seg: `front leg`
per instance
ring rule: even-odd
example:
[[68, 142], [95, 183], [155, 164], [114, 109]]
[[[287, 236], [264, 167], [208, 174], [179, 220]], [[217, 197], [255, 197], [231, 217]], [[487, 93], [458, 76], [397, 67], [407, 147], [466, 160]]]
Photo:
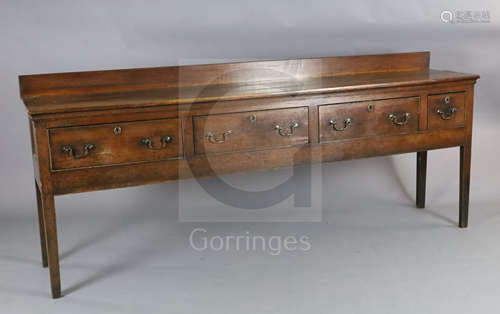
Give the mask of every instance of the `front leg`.
[[47, 247], [45, 233], [45, 229], [44, 218], [43, 209], [42, 198], [38, 182], [37, 183], [35, 179], [35, 184], [37, 203], [38, 215], [39, 225], [40, 239], [41, 247], [42, 263], [43, 267], [47, 267], [48, 265], [47, 254]]
[[471, 145], [469, 140], [469, 143], [465, 145], [460, 147], [460, 177], [459, 200], [459, 228], [467, 228], [468, 224], [469, 201], [470, 179], [471, 155]]
[[424, 208], [425, 206], [426, 183], [427, 161], [427, 151], [417, 152], [417, 165], [416, 188], [416, 206], [419, 208]]
[[61, 297], [61, 285], [60, 281], [59, 258], [58, 248], [57, 231], [55, 208], [54, 199], [54, 195], [52, 194], [42, 192], [41, 197], [43, 209], [44, 222], [46, 243], [47, 247], [47, 253], [51, 287], [52, 297], [57, 298]]

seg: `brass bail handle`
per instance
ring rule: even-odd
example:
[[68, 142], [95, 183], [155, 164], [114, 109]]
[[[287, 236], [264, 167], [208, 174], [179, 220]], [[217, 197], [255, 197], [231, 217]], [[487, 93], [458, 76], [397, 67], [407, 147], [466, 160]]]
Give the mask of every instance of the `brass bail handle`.
[[445, 108], [442, 109], [437, 107], [436, 112], [439, 116], [440, 114], [441, 119], [446, 120], [450, 120], [453, 116], [458, 110], [459, 109], [453, 106], [452, 107], [451, 101], [452, 103], [452, 98], [448, 95], [443, 98], [442, 101], [445, 105], [449, 105]]
[[76, 153], [72, 145], [63, 145], [61, 149], [63, 153], [67, 153], [67, 154], [75, 159], [79, 159], [84, 158], [90, 155], [90, 152], [96, 148], [96, 144], [83, 144], [83, 149], [81, 154]]
[[162, 144], [158, 147], [154, 146], [153, 141], [151, 138], [146, 137], [141, 139], [141, 143], [146, 146], [146, 148], [153, 150], [161, 150], [166, 148], [168, 144], [172, 142], [173, 138], [170, 136], [163, 136], [160, 141], [161, 143]]
[[215, 144], [219, 144], [223, 143], [227, 140], [228, 136], [232, 134], [233, 133], [232, 130], [229, 130], [224, 132], [219, 136], [216, 135], [211, 132], [207, 132], [205, 137], [207, 138], [210, 143]]
[[441, 119], [446, 120], [450, 120], [453, 116], [458, 110], [456, 107], [449, 106], [448, 108], [442, 109], [438, 108], [436, 111], [437, 114], [440, 115]]
[[394, 124], [400, 126], [402, 126], [408, 123], [409, 119], [411, 118], [411, 114], [407, 112], [406, 112], [401, 115], [401, 118], [398, 118], [398, 114], [396, 113], [391, 113], [387, 115], [387, 118]]
[[329, 120], [329, 125], [332, 126], [333, 129], [337, 131], [343, 131], [350, 127], [352, 123], [352, 119], [348, 117], [349, 118], [344, 119], [343, 124], [344, 125], [339, 127], [337, 121], [333, 120], [334, 119]]
[[289, 136], [293, 135], [294, 131], [299, 127], [299, 123], [296, 121], [291, 121], [288, 123], [288, 127], [282, 127], [278, 124], [279, 125], [275, 125], [275, 130], [277, 130], [280, 136]]

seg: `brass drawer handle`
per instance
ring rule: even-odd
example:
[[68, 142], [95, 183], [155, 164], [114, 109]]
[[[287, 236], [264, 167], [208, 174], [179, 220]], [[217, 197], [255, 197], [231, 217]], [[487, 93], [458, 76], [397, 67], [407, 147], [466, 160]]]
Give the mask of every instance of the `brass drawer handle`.
[[289, 136], [293, 135], [295, 129], [299, 127], [299, 123], [295, 121], [290, 121], [288, 125], [289, 132], [287, 129], [288, 128], [283, 128], [279, 125], [276, 125], [275, 128], [281, 136]]
[[329, 121], [329, 125], [331, 125], [333, 129], [334, 129], [337, 131], [343, 131], [347, 129], [347, 128], [351, 126], [352, 120], [351, 118], [347, 118], [343, 120], [343, 125], [342, 127], [338, 127], [337, 125], [337, 121], [333, 120], [331, 120]]
[[75, 159], [79, 159], [87, 157], [90, 153], [90, 152], [96, 148], [96, 145], [92, 144], [84, 144], [82, 153], [81, 154], [75, 153], [75, 151], [72, 145], [63, 145], [61, 149], [63, 153], [68, 153], [68, 155], [73, 157]]
[[402, 118], [398, 119], [397, 114], [398, 113], [391, 113], [387, 115], [387, 118], [392, 121], [393, 124], [400, 126], [404, 125], [408, 122], [411, 117], [411, 114], [407, 112], [405, 112], [402, 116]]
[[141, 139], [141, 143], [147, 147], [148, 149], [157, 150], [161, 150], [166, 148], [168, 144], [172, 142], [172, 140], [173, 140], [171, 136], [165, 136], [161, 138], [161, 145], [160, 147], [156, 147], [153, 145], [153, 141], [149, 138], [143, 138]]
[[232, 134], [232, 130], [228, 130], [228, 131], [222, 133], [220, 137], [218, 139], [217, 136], [210, 132], [208, 132], [207, 131], [206, 136], [209, 142], [213, 144], [217, 144], [224, 143], [226, 140], [228, 136]]
[[443, 110], [438, 108], [436, 111], [436, 113], [440, 115], [441, 119], [446, 120], [450, 120], [453, 116], [458, 110], [456, 107], [451, 107], [451, 106], [444, 109]]

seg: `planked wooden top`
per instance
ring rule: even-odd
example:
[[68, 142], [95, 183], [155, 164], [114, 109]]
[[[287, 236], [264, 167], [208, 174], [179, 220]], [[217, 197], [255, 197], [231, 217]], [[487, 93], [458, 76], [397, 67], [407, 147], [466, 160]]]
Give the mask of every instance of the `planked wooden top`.
[[150, 68], [51, 74], [25, 75], [19, 77], [21, 96], [30, 115], [51, 113], [83, 111], [214, 101], [338, 92], [364, 89], [418, 85], [440, 82], [478, 79], [479, 75], [429, 69], [429, 52], [406, 53], [272, 61], [264, 61]]

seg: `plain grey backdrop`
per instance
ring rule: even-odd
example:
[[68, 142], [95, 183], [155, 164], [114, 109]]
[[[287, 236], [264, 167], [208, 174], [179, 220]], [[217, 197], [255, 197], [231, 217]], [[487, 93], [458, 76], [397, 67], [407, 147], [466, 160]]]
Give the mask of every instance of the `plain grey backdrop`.
[[[0, 313], [400, 313], [498, 313], [500, 289], [500, 209], [498, 153], [499, 135], [500, 11], [497, 1], [171, 1], [0, 1]], [[187, 207], [206, 210], [207, 221], [220, 205], [212, 198], [200, 195], [196, 183], [168, 184], [56, 197], [64, 299], [50, 300], [48, 271], [41, 266], [27, 117], [19, 96], [17, 76], [23, 74], [176, 65], [208, 60], [220, 61], [292, 58], [431, 50], [431, 67], [481, 74], [476, 90], [473, 144], [470, 229], [458, 230], [458, 148], [429, 152], [427, 209], [415, 210], [415, 154], [341, 162], [320, 166], [320, 222], [179, 222], [179, 212]], [[306, 251], [284, 251], [276, 256], [262, 251], [195, 251], [188, 242], [191, 230], [202, 227], [212, 236], [255, 234], [268, 238], [274, 236], [308, 236], [312, 248]], [[242, 188], [262, 189], [279, 183], [291, 173], [287, 170], [226, 177], [227, 181]], [[490, 23], [444, 23], [440, 18], [442, 10], [490, 12]]]

